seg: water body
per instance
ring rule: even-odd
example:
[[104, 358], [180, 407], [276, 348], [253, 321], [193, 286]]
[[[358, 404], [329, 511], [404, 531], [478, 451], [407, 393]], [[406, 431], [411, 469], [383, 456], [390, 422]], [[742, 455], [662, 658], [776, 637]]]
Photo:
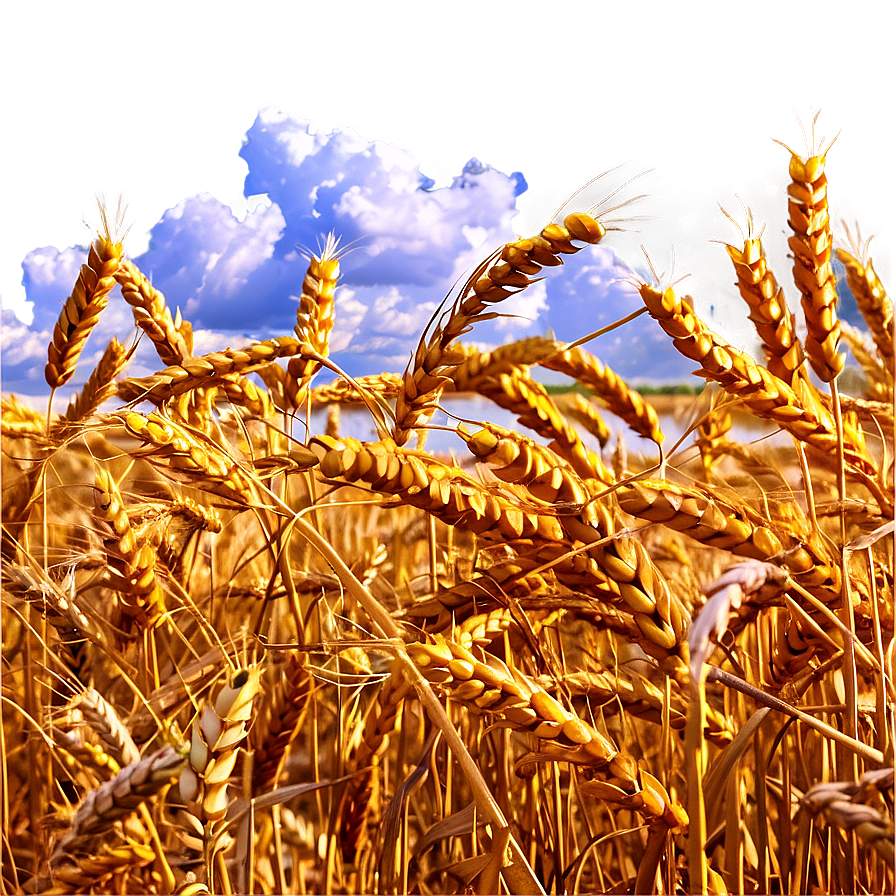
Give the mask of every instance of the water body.
[[[481, 428], [481, 422], [488, 422], [523, 434], [540, 442], [546, 441], [520, 425], [513, 414], [480, 395], [448, 396], [441, 402], [447, 413], [438, 411], [430, 423], [442, 427], [455, 427], [460, 419], [472, 433]], [[707, 405], [699, 396], [677, 396], [671, 402], [661, 395], [660, 423], [665, 436], [664, 447], [669, 450], [706, 409]], [[370, 413], [362, 406], [343, 406], [340, 410], [339, 434], [365, 441], [378, 439]], [[622, 432], [629, 454], [643, 453], [645, 460], [658, 458], [657, 448], [652, 441], [641, 438], [610, 412], [600, 412], [613, 436], [605, 451], [609, 452], [614, 446], [617, 433]], [[777, 432], [778, 427], [744, 414], [736, 414], [728, 438], [743, 443], [751, 442]], [[460, 460], [469, 457], [468, 449], [456, 434], [436, 428], [428, 431], [425, 450], [437, 454], [454, 452]], [[313, 434], [325, 432], [326, 425], [326, 409], [313, 412], [311, 422]], [[600, 451], [598, 440], [577, 426], [587, 447]], [[682, 444], [682, 448], [693, 444], [694, 437], [692, 433]], [[294, 432], [298, 436], [300, 431], [298, 425]], [[413, 439], [408, 447], [415, 447]]]

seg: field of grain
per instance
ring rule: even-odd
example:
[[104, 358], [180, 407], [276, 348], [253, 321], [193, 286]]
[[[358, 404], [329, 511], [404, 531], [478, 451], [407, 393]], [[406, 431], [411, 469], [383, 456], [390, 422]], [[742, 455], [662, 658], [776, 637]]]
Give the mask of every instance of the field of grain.
[[[600, 338], [574, 346], [536, 337], [482, 353], [464, 338], [508, 298], [607, 233], [600, 207], [569, 214], [485, 259], [432, 322], [406, 371], [314, 384], [329, 359], [329, 336], [339, 308], [339, 243], [331, 236], [308, 264], [294, 334], [197, 357], [190, 328], [124, 253], [119, 222], [104, 219], [49, 345], [45, 379], [53, 393], [71, 380], [89, 334], [118, 287], [140, 330], [159, 352], [158, 374], [128, 378], [129, 351], [115, 339], [68, 409], [36, 413], [10, 395], [3, 400], [2, 807], [3, 893], [893, 893], [894, 557], [894, 310], [863, 245], [833, 246], [822, 146], [791, 156], [788, 191], [793, 268], [788, 298], [769, 269], [757, 227], [747, 214], [741, 243], [726, 247], [765, 357], [762, 364], [711, 333], [687, 297], [661, 279], [637, 284], [645, 309], [708, 385], [687, 401], [696, 423], [676, 447], [667, 444], [654, 406], [600, 362]], [[427, 423], [445, 394], [477, 393], [514, 415], [518, 427], [457, 425], [454, 458], [426, 449]], [[838, 322], [832, 255], [836, 250], [868, 328], [863, 333]], [[379, 437], [364, 442], [340, 435], [340, 407], [366, 407]], [[542, 367], [571, 377], [591, 393], [553, 399], [537, 378]], [[730, 437], [738, 415], [762, 420], [777, 436], [753, 442]], [[609, 421], [656, 445], [656, 464], [612, 437]], [[844, 342], [860, 364], [862, 392], [840, 392]], [[311, 406], [327, 408], [325, 432], [306, 428]]]

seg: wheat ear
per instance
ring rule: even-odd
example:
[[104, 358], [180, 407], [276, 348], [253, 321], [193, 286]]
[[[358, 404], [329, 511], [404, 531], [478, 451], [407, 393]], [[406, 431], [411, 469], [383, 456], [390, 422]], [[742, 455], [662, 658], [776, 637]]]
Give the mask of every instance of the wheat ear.
[[[804, 353], [796, 334], [794, 314], [788, 308], [784, 294], [768, 265], [760, 234], [755, 234], [752, 212], [746, 209], [747, 228], [741, 248], [731, 245], [725, 246], [736, 273], [738, 290], [751, 311], [749, 316], [761, 340], [769, 371], [794, 389], [797, 376], [802, 375]], [[741, 230], [734, 218], [722, 209], [723, 213]]]
[[589, 499], [586, 486], [568, 463], [547, 448], [515, 433], [493, 424], [489, 424], [477, 433], [469, 434], [462, 425], [456, 430], [473, 454], [490, 465], [497, 476], [505, 482], [522, 485], [534, 497], [549, 504], [562, 503], [583, 504]]
[[848, 285], [867, 324], [879, 352], [884, 367], [892, 378], [894, 374], [894, 314], [893, 303], [876, 273], [873, 266], [873, 262], [868, 253], [868, 244], [871, 238], [862, 245], [858, 227], [855, 239], [844, 222], [852, 253], [841, 248], [836, 249], [836, 256], [845, 266]]
[[78, 279], [71, 294], [66, 300], [55, 327], [52, 339], [48, 349], [48, 360], [45, 370], [45, 378], [51, 389], [56, 389], [68, 382], [73, 374], [88, 337], [96, 325], [100, 314], [108, 304], [108, 296], [115, 284], [114, 276], [120, 264], [124, 246], [112, 236], [105, 210], [101, 207], [104, 232], [97, 235], [90, 248], [87, 263], [81, 267]]
[[[387, 372], [380, 374], [358, 377], [352, 382], [339, 378], [330, 383], [315, 387], [312, 392], [312, 397], [315, 404], [339, 404], [348, 405], [365, 403], [365, 394], [371, 393], [384, 399], [391, 399], [397, 396], [401, 387], [402, 379], [399, 375]], [[359, 392], [358, 385], [363, 391]]]
[[622, 420], [636, 433], [660, 445], [664, 438], [655, 409], [635, 390], [630, 387], [611, 369], [582, 347], [576, 347], [559, 353], [540, 363], [543, 367], [568, 375], [588, 388], [608, 409]]
[[407, 651], [426, 679], [444, 688], [454, 699], [477, 714], [500, 714], [512, 729], [535, 736], [540, 749], [533, 758], [537, 760], [569, 761], [573, 764], [598, 770], [604, 775], [604, 781], [591, 781], [588, 786], [599, 796], [632, 808], [651, 820], [662, 820], [671, 827], [686, 826], [687, 817], [682, 808], [670, 800], [666, 791], [631, 758], [620, 753], [612, 741], [563, 706], [536, 683], [517, 671], [513, 673], [496, 658], [486, 653], [484, 663], [461, 645], [437, 635], [433, 644], [410, 644]]
[[121, 610], [129, 623], [133, 622], [140, 628], [151, 627], [164, 612], [164, 595], [156, 577], [156, 553], [150, 543], [138, 544], [138, 539], [132, 527], [117, 486], [111, 475], [98, 464], [95, 471], [94, 501], [95, 515], [112, 530], [112, 537], [103, 539], [110, 563], [110, 583], [119, 594]]
[[459, 526], [493, 541], [536, 537], [549, 541], [562, 540], [562, 531], [556, 517], [534, 510], [524, 510], [504, 495], [490, 490], [456, 468], [435, 460], [427, 455], [401, 448], [390, 442], [362, 443], [349, 438], [334, 440], [324, 436], [315, 436], [308, 447], [319, 457], [321, 473], [327, 478], [341, 480], [351, 484], [365, 483], [377, 492], [401, 496], [404, 502], [422, 509], [450, 525]]
[[79, 805], [69, 828], [60, 841], [51, 859], [51, 868], [55, 862], [60, 862], [65, 854], [81, 847], [94, 837], [109, 829], [112, 823], [136, 810], [140, 804], [151, 798], [180, 775], [184, 766], [184, 759], [172, 746], [166, 746], [149, 756], [122, 768], [114, 778], [87, 794]]
[[[661, 290], [645, 283], [638, 288], [650, 314], [673, 339], [673, 343], [680, 353], [700, 364], [699, 375], [719, 382], [725, 390], [741, 399], [755, 416], [773, 421], [798, 439], [829, 453], [836, 451], [838, 441], [833, 416], [819, 401], [810, 402], [806, 391], [799, 395], [784, 382], [759, 365], [746, 353], [735, 348], [709, 329], [694, 312], [690, 297], [679, 297], [671, 287]], [[873, 473], [874, 464], [867, 454], [863, 438], [857, 429], [844, 424], [844, 451], [847, 461], [866, 473]]]
[[578, 392], [573, 392], [569, 397], [567, 402], [563, 405], [562, 410], [564, 414], [597, 439], [602, 450], [609, 443], [611, 436], [611, 431], [606, 423], [599, 413], [594, 402]]
[[343, 796], [340, 811], [340, 844], [345, 861], [352, 864], [364, 834], [371, 808], [375, 804], [374, 791], [377, 784], [375, 764], [379, 755], [383, 750], [391, 733], [399, 728], [404, 700], [410, 690], [410, 684], [402, 673], [399, 664], [395, 662], [390, 676], [383, 685], [367, 712], [360, 741], [351, 758], [351, 767], [364, 771], [349, 781]]
[[157, 290], [133, 262], [124, 259], [115, 275], [125, 300], [131, 307], [136, 324], [145, 332], [155, 347], [161, 361], [167, 365], [178, 364], [192, 355], [192, 329], [188, 326], [178, 325], [173, 318], [162, 293]]
[[293, 337], [284, 336], [252, 343], [242, 349], [228, 349], [186, 359], [149, 377], [125, 379], [119, 386], [119, 395], [127, 401], [148, 400], [156, 405], [200, 387], [206, 388], [220, 385], [221, 378], [233, 373], [247, 374], [261, 369], [282, 358], [292, 358], [301, 352], [303, 344]]
[[226, 845], [221, 838], [229, 801], [228, 786], [253, 715], [254, 702], [259, 690], [260, 665], [235, 670], [218, 692], [214, 702], [209, 701], [203, 705], [192, 725], [189, 753], [178, 783], [180, 797], [187, 803], [187, 808], [179, 816], [192, 837], [186, 843], [203, 854], [206, 880], [198, 882], [211, 886], [214, 857]]
[[836, 308], [837, 303], [836, 282], [831, 261], [832, 243], [827, 184], [824, 169], [828, 148], [820, 148], [817, 153], [804, 158], [788, 148], [791, 155], [789, 169], [791, 183], [788, 187], [789, 224], [793, 232], [787, 243], [793, 252], [793, 271], [795, 283], [801, 294], [801, 300], [808, 331], [805, 343], [806, 354], [815, 372], [823, 382], [829, 382], [838, 376], [844, 365], [844, 356], [837, 351], [840, 336]]
[[455, 624], [461, 623], [472, 615], [488, 609], [509, 597], [520, 598], [546, 592], [548, 585], [546, 578], [540, 575], [530, 573], [538, 564], [538, 560], [513, 557], [494, 564], [480, 574], [450, 587], [440, 588], [431, 595], [423, 597], [406, 608], [405, 614], [421, 626], [432, 632], [444, 631]]
[[100, 360], [84, 386], [71, 400], [67, 411], [53, 424], [50, 436], [62, 440], [76, 431], [78, 423], [87, 419], [105, 402], [116, 394], [116, 386], [115, 379], [124, 369], [129, 359], [129, 353], [117, 338], [113, 338], [106, 348]]
[[297, 734], [309, 705], [309, 699], [314, 683], [313, 679], [300, 655], [295, 653], [288, 659], [284, 677], [278, 681], [271, 697], [263, 706], [259, 723], [253, 728], [252, 737], [254, 753], [252, 784], [253, 793], [262, 793], [268, 790], [275, 782], [290, 745]]
[[487, 397], [499, 406], [514, 413], [521, 424], [549, 441], [549, 448], [566, 460], [583, 480], [594, 480], [607, 485], [614, 483], [613, 476], [606, 468], [598, 454], [585, 446], [577, 431], [568, 422], [545, 388], [528, 374], [528, 365], [510, 364], [495, 351], [487, 364], [464, 362], [455, 372], [455, 385], [458, 391], [475, 391]]
[[205, 485], [210, 492], [240, 504], [250, 503], [256, 496], [249, 476], [213, 443], [200, 438], [199, 434], [155, 412], [147, 416], [134, 412], [127, 412], [113, 419], [124, 424], [125, 431], [145, 444], [134, 452], [134, 456], [146, 457], [154, 464], [161, 466], [174, 476]]
[[489, 259], [478, 267], [463, 287], [460, 296], [429, 337], [425, 333], [404, 376], [403, 387], [396, 404], [396, 422], [392, 433], [396, 444], [403, 445], [417, 426], [431, 415], [452, 372], [463, 360], [463, 353], [452, 348], [454, 342], [477, 322], [484, 319], [489, 306], [504, 300], [529, 286], [542, 267], [562, 264], [561, 255], [576, 253], [582, 247], [574, 245], [573, 240], [596, 245], [606, 233], [604, 226], [588, 215], [577, 213], [567, 216], [563, 225], [549, 224], [537, 237], [509, 242], [498, 252], [496, 260]]
[[77, 679], [83, 681], [88, 654], [88, 634], [92, 640], [102, 643], [101, 636], [75, 602], [75, 580], [73, 570], [58, 582], [30, 568], [10, 563], [3, 563], [2, 580], [3, 589], [30, 603], [45, 616], [49, 624], [57, 634], [58, 639], [53, 645], [60, 654], [60, 658]]
[[25, 405], [14, 395], [3, 395], [2, 400], [2, 412], [0, 412], [0, 430], [4, 439], [18, 437], [42, 437], [46, 432], [46, 415]]
[[661, 480], [642, 479], [622, 486], [616, 494], [622, 510], [635, 516], [683, 532], [702, 544], [731, 552], [736, 555], [764, 561], [778, 561], [806, 587], [826, 602], [838, 600], [840, 591], [840, 572], [821, 539], [814, 538], [803, 541], [783, 524], [771, 524], [747, 505], [733, 498], [726, 500], [702, 487], [678, 485]]
[[[823, 813], [829, 824], [848, 830], [853, 830], [867, 846], [873, 849], [891, 866], [894, 860], [894, 832], [893, 819], [886, 814], [887, 804], [878, 794], [893, 787], [893, 768], [885, 768], [865, 773], [857, 782], [821, 782], [812, 786], [800, 800], [800, 807], [813, 815]], [[875, 795], [879, 801], [880, 807], [870, 804]], [[892, 806], [892, 794], [888, 805]]]
[[25, 885], [25, 891], [44, 894], [44, 896], [70, 896], [77, 893], [126, 892], [121, 875], [130, 870], [146, 867], [156, 859], [155, 849], [129, 839], [114, 845], [104, 843], [92, 848], [90, 855], [82, 853], [70, 858], [66, 857], [53, 867], [51, 876], [35, 879]]
[[311, 256], [303, 283], [295, 328], [296, 337], [312, 352], [315, 357], [298, 356], [290, 360], [287, 368], [288, 374], [296, 384], [297, 404], [301, 404], [304, 395], [313, 376], [322, 367], [318, 358], [325, 358], [329, 353], [329, 342], [334, 322], [334, 296], [340, 268], [338, 240], [332, 232], [327, 237], [324, 247], [319, 256]]

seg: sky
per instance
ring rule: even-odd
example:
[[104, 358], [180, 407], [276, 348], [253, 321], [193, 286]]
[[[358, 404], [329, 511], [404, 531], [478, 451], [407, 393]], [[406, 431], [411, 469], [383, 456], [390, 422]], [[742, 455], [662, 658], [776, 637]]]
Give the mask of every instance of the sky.
[[[344, 260], [333, 347], [338, 361], [353, 374], [402, 369], [426, 322], [459, 277], [502, 241], [536, 233], [562, 208], [585, 211], [643, 171], [617, 198], [645, 197], [610, 216], [625, 218], [603, 247], [584, 251], [504, 310], [515, 314], [476, 331], [483, 345], [552, 330], [570, 341], [637, 308], [622, 263], [645, 270], [642, 244], [659, 270], [674, 269], [712, 325], [735, 343], [752, 344], [722, 241], [740, 241], [718, 204], [741, 219], [739, 196], [767, 226], [764, 240], [772, 267], [788, 290], [786, 193], [788, 153], [773, 138], [804, 151], [798, 116], [806, 126], [820, 108], [817, 136], [838, 137], [827, 163], [833, 219], [861, 223], [881, 278], [891, 283], [892, 191], [886, 168], [896, 131], [888, 103], [892, 77], [878, 3], [816, 4], [620, 3], [342, 3], [331, 5], [261, 1], [237, 7], [198, 2], [18, 4], [0, 35], [6, 214], [1, 219], [0, 290], [3, 306], [3, 390], [42, 392], [46, 341], [98, 223], [95, 196], [128, 202], [126, 252], [197, 328], [197, 351], [291, 331], [307, 251], [334, 228], [353, 249]], [[642, 318], [589, 347], [629, 378], [679, 378], [692, 367], [669, 350], [655, 323]], [[134, 332], [126, 305], [111, 302], [84, 358], [98, 357], [111, 334], [128, 339]], [[143, 353], [131, 373], [152, 372], [153, 358]], [[607, 169], [615, 169], [577, 195], [581, 187]]]

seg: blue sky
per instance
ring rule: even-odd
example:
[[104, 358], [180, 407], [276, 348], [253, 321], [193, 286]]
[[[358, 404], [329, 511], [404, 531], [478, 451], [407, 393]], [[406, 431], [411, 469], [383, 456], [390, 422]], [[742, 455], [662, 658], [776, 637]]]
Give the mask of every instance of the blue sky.
[[[208, 194], [193, 195], [167, 211], [150, 232], [148, 248], [133, 259], [169, 301], [193, 322], [199, 352], [290, 332], [295, 321], [296, 299], [307, 265], [306, 250], [317, 247], [326, 233], [337, 233], [348, 250], [343, 258], [331, 347], [337, 362], [353, 375], [403, 369], [419, 337], [444, 298], [492, 248], [514, 238], [511, 224], [527, 185], [520, 172], [506, 174], [471, 158], [446, 187], [435, 187], [412, 154], [387, 143], [368, 141], [354, 131], [312, 132], [311, 123], [269, 106], [258, 114], [239, 153], [249, 166], [244, 192], [268, 198], [239, 220], [228, 206]], [[558, 338], [572, 341], [635, 310], [640, 302], [626, 279], [631, 273], [608, 247], [587, 247], [539, 282], [500, 306], [505, 316], [480, 324], [468, 338], [489, 346], [553, 329]], [[46, 247], [29, 252], [23, 263], [26, 292], [34, 311], [29, 326], [6, 313], [5, 332], [19, 337], [3, 359], [7, 384], [16, 383], [18, 392], [41, 391], [45, 344], [85, 255], [83, 247]], [[616, 356], [621, 346], [627, 369], [647, 369], [653, 356], [655, 376], [682, 376], [690, 364], [664, 348], [669, 340], [646, 317], [602, 341], [602, 348]], [[88, 343], [87, 360], [99, 355], [112, 335], [126, 340], [133, 330], [129, 309], [116, 294]], [[149, 372], [159, 365], [149, 344], [136, 357], [136, 372]], [[610, 193], [625, 175], [615, 171], [605, 178]]]

